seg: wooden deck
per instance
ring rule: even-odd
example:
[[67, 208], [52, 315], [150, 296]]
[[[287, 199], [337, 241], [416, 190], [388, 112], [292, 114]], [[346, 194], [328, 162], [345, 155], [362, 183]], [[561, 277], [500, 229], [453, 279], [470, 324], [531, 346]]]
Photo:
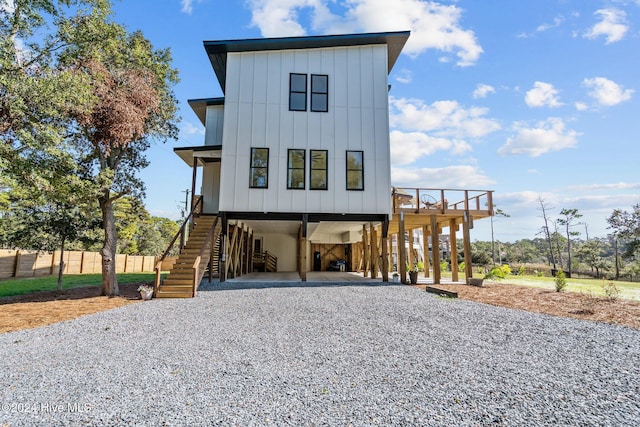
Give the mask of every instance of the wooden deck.
[[[474, 221], [493, 216], [493, 192], [486, 190], [473, 190], [418, 188], [400, 188], [394, 187], [392, 191], [392, 217], [389, 224], [388, 235], [397, 235], [397, 248], [405, 248], [407, 242], [409, 249], [414, 247], [412, 230], [421, 229], [424, 237], [423, 241], [425, 258], [425, 278], [429, 273], [429, 236], [433, 242], [439, 242], [439, 236], [443, 233], [443, 229], [449, 229], [451, 245], [451, 261], [453, 281], [458, 281], [458, 256], [456, 244], [457, 233], [462, 227], [463, 252], [465, 263], [465, 279], [467, 283], [473, 274], [472, 269], [470, 239], [470, 231], [473, 227]], [[402, 282], [406, 281], [406, 265], [414, 266], [413, 251], [399, 250], [398, 259], [398, 268]], [[439, 244], [432, 244], [432, 260], [440, 260], [440, 249]], [[433, 283], [440, 284], [440, 269], [436, 267], [433, 271]], [[408, 235], [408, 242], [404, 240]]]

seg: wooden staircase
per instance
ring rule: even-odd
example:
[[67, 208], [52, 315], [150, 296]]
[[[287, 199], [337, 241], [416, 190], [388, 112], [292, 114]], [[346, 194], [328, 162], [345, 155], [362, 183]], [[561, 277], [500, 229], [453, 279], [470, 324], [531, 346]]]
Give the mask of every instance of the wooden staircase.
[[199, 284], [206, 270], [213, 251], [214, 264], [217, 259], [215, 252], [218, 247], [217, 243], [221, 232], [221, 223], [217, 216], [208, 216], [204, 215], [197, 218], [193, 229], [190, 234], [187, 242], [167, 277], [157, 288], [155, 298], [190, 298], [195, 296]]

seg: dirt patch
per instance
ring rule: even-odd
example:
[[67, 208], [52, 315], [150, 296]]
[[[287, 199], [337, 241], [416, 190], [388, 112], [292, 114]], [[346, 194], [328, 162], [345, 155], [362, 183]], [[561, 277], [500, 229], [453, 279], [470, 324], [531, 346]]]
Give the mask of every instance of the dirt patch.
[[[440, 288], [458, 293], [459, 298], [494, 305], [559, 316], [617, 324], [640, 329], [640, 302], [620, 300], [614, 302], [584, 294], [568, 292], [558, 293], [550, 290], [506, 284], [487, 283], [482, 287], [462, 285], [438, 285]], [[0, 333], [36, 327], [72, 319], [84, 315], [107, 310], [140, 301], [140, 297], [137, 291], [139, 284], [120, 284], [121, 297], [111, 298], [100, 296], [100, 287], [77, 288], [58, 292], [40, 292], [16, 297], [0, 298]], [[425, 285], [415, 285], [423, 290]]]
[[19, 296], [0, 298], [0, 333], [32, 328], [46, 325], [76, 318], [80, 316], [99, 312], [123, 306], [141, 300], [137, 289], [140, 284], [119, 284], [120, 296], [111, 298], [100, 295], [101, 291], [100, 287], [84, 287], [65, 290], [61, 292], [53, 291], [38, 292]]
[[[456, 292], [459, 298], [493, 305], [564, 317], [603, 322], [640, 329], [640, 302], [619, 299], [615, 301], [610, 301], [604, 298], [590, 295], [570, 292], [556, 292], [551, 290], [501, 283], [486, 283], [481, 287], [462, 285], [438, 285], [434, 287]], [[415, 285], [423, 289], [425, 285]]]

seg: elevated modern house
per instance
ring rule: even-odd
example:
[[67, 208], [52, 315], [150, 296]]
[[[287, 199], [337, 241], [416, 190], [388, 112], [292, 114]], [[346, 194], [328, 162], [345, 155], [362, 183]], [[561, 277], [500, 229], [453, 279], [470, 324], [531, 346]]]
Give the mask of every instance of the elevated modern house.
[[[189, 100], [190, 105], [206, 129], [204, 146], [174, 148], [175, 152], [193, 169], [192, 186], [194, 192], [198, 169], [202, 170], [201, 196], [193, 196], [190, 223], [194, 227], [178, 261], [165, 281], [156, 285], [158, 296], [187, 296], [187, 282], [192, 283], [192, 296], [207, 265], [223, 281], [258, 269], [298, 272], [303, 282], [309, 270], [326, 270], [330, 262], [338, 258], [346, 260], [346, 270], [366, 269], [389, 280], [388, 234], [394, 220], [393, 213], [406, 208], [413, 213], [416, 207], [391, 190], [388, 90], [388, 76], [409, 36], [409, 31], [362, 34], [217, 41], [204, 41], [204, 47], [225, 97]], [[441, 206], [429, 213], [445, 214], [445, 209]]]

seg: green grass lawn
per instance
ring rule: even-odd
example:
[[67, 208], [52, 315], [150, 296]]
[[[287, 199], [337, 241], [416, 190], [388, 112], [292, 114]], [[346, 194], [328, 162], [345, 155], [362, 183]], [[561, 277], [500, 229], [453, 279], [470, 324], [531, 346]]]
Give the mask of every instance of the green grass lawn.
[[[564, 291], [573, 292], [593, 293], [598, 296], [605, 296], [602, 284], [606, 284], [610, 281], [599, 279], [576, 279], [572, 278], [567, 280], [567, 286]], [[510, 276], [502, 280], [503, 283], [507, 283], [547, 289], [555, 290], [555, 285], [554, 278], [550, 277], [540, 277], [524, 275], [522, 276]], [[640, 283], [636, 282], [614, 281], [615, 285], [620, 292], [619, 297], [623, 299], [640, 301]]]
[[[46, 277], [25, 278], [9, 279], [0, 281], [0, 297], [4, 297], [20, 295], [41, 291], [51, 291], [57, 289], [57, 276], [44, 276]], [[63, 276], [63, 289], [92, 286], [101, 286], [102, 282], [102, 274], [79, 274], [77, 275], [67, 275]], [[117, 275], [118, 283], [124, 284], [127, 283], [152, 282], [155, 280], [155, 273], [150, 272], [148, 273], [122, 273]]]

